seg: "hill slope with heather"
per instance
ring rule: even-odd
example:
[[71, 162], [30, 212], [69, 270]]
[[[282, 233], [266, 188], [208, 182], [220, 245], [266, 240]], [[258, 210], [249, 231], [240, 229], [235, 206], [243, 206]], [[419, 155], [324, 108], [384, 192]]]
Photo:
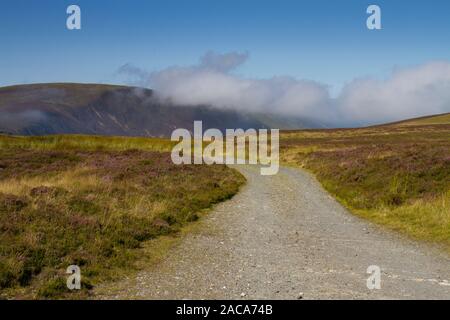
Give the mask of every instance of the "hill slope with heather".
[[450, 252], [450, 114], [438, 115], [406, 120], [400, 122], [364, 128], [350, 129], [312, 130], [284, 131], [281, 135], [281, 162], [287, 165], [304, 168], [312, 172], [329, 192], [354, 213], [416, 238], [442, 244]]
[[[232, 197], [245, 181], [239, 173], [223, 165], [174, 165], [170, 156], [171, 142], [163, 139], [148, 138], [73, 136], [20, 137], [0, 135], [0, 298], [54, 298], [58, 297], [87, 298], [90, 288], [98, 283], [139, 269], [139, 262], [149, 263], [160, 258], [184, 228], [204, 215], [216, 204]], [[66, 286], [66, 267], [73, 264], [79, 265], [83, 273], [82, 291], [70, 292]]]

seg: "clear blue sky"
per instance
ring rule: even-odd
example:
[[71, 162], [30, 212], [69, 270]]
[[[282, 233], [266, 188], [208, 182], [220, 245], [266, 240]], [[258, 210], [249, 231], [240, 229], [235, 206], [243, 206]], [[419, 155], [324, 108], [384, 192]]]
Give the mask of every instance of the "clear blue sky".
[[[121, 83], [121, 79], [114, 73], [120, 66], [127, 63], [150, 70], [157, 70], [172, 65], [188, 65], [196, 63], [201, 55], [210, 50], [218, 52], [247, 51], [250, 55], [249, 61], [236, 72], [248, 77], [266, 78], [276, 75], [286, 75], [319, 81], [337, 88], [356, 77], [369, 75], [383, 76], [395, 67], [413, 65], [432, 60], [450, 60], [450, 0], [423, 1], [401, 0], [380, 1], [350, 0], [269, 1], [259, 0], [95, 0], [29, 0], [1, 1], [0, 9], [0, 85], [40, 82], [88, 82]], [[383, 30], [370, 32], [366, 27], [366, 9], [369, 4], [377, 4], [381, 7]], [[70, 31], [66, 29], [66, 7], [71, 4], [80, 5], [82, 12], [82, 31]]]

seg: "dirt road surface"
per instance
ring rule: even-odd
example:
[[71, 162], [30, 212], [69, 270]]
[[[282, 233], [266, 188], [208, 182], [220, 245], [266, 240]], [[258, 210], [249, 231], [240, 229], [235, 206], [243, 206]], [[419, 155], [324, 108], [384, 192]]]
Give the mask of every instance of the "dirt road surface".
[[[187, 235], [167, 256], [161, 263], [141, 272], [132, 278], [101, 288], [98, 298], [115, 299], [450, 299], [450, 258], [436, 249], [404, 238], [352, 215], [323, 190], [317, 181], [309, 174], [298, 169], [281, 168], [279, 174], [272, 176], [261, 176], [258, 166], [239, 166], [239, 170], [246, 176], [248, 183], [234, 198], [217, 206], [201, 223], [201, 230]], [[369, 290], [367, 286], [367, 268], [372, 265], [379, 266], [381, 270], [381, 289]]]

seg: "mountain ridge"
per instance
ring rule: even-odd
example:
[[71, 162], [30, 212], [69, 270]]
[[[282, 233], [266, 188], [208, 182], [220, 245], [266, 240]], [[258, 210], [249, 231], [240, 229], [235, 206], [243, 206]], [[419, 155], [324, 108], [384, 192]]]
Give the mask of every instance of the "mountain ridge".
[[39, 83], [41, 84], [18, 85], [0, 88], [0, 132], [18, 135], [79, 134], [137, 136], [168, 137], [175, 128], [184, 128], [192, 130], [194, 120], [202, 120], [205, 128], [217, 128], [221, 130], [228, 128], [258, 129], [275, 127], [282, 129], [320, 128], [325, 126], [309, 120], [300, 118], [242, 112], [229, 109], [219, 109], [204, 105], [193, 106], [173, 104], [169, 101], [163, 101], [157, 98], [153, 90], [119, 85], [64, 83]]

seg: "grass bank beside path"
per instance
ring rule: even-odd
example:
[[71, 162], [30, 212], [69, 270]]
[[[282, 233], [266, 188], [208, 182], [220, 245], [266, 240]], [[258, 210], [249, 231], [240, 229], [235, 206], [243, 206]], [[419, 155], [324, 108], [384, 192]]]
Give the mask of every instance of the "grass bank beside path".
[[[238, 172], [222, 165], [174, 165], [170, 158], [171, 141], [161, 139], [73, 136], [20, 137], [0, 136], [0, 298], [87, 298], [92, 287], [103, 281], [114, 279], [137, 267], [143, 255], [160, 256], [164, 247], [150, 246], [151, 250], [142, 250], [148, 241], [163, 236], [177, 235], [184, 226], [198, 219], [200, 214], [215, 204], [233, 196], [245, 180]], [[82, 275], [82, 290], [70, 292], [66, 286], [66, 267], [74, 264], [80, 266]]]
[[280, 148], [281, 164], [302, 167], [312, 172], [327, 190], [354, 213], [412, 237], [441, 245], [450, 253], [450, 119], [448, 115], [442, 115], [435, 118], [416, 119], [392, 125], [353, 129], [286, 131], [281, 134]]

